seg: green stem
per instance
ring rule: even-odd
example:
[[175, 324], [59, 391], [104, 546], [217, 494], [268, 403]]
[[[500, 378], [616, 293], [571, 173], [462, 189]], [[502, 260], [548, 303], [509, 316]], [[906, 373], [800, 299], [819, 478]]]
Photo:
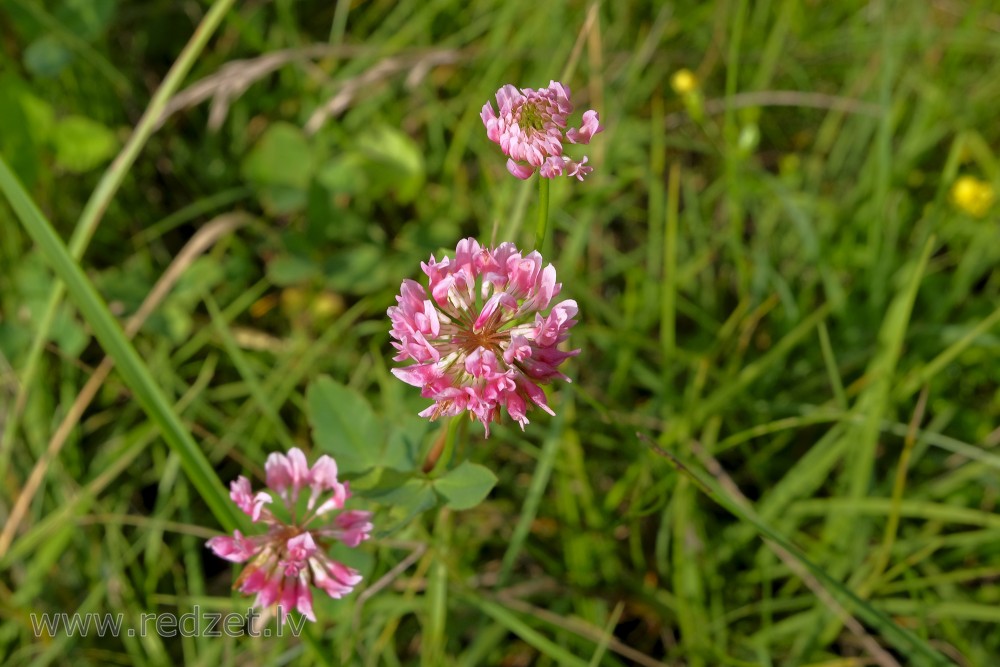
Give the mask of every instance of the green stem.
[[447, 429], [444, 446], [440, 456], [429, 474], [430, 478], [436, 478], [446, 471], [452, 458], [457, 440], [457, 432], [462, 420], [461, 415], [450, 417], [450, 420], [445, 428]]
[[[197, 58], [235, 0], [218, 0], [206, 14], [151, 99], [147, 108], [122, 150], [105, 172], [81, 214], [69, 243], [69, 254], [75, 261], [81, 258], [103, 215], [141, 150], [154, 131], [169, 100], [180, 87]], [[57, 281], [51, 290], [29, 353], [13, 410], [9, 413], [0, 444], [0, 480], [5, 476], [11, 446], [21, 412], [26, 404], [29, 389], [37, 372], [42, 352], [49, 338], [57, 310], [65, 293], [65, 286]]]
[[549, 179], [543, 177], [539, 173], [539, 213], [535, 239], [535, 249], [542, 253], [546, 238], [548, 222], [549, 198]]
[[[442, 505], [438, 510], [434, 528], [434, 541], [436, 553], [428, 576], [427, 597], [427, 619], [425, 629], [425, 644], [422, 653], [421, 665], [436, 667], [445, 663], [447, 632], [448, 572], [448, 553], [451, 543], [451, 511]], [[454, 416], [452, 423], [458, 422], [459, 418]]]
[[518, 520], [515, 526], [507, 549], [503, 557], [496, 587], [501, 590], [508, 583], [516, 561], [521, 552], [536, 517], [546, 488], [562, 445], [563, 423], [566, 410], [562, 410], [554, 418], [533, 473], [527, 494]]

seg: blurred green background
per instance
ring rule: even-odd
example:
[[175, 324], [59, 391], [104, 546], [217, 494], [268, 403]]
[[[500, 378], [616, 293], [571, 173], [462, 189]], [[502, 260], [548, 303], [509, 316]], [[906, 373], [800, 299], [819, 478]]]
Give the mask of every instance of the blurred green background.
[[[298, 445], [317, 455], [325, 447], [311, 436], [307, 389], [323, 375], [394, 443], [427, 448], [439, 429], [414, 415], [429, 402], [390, 375], [389, 308], [403, 278], [420, 279], [419, 262], [451, 250], [462, 237], [531, 244], [537, 185], [510, 177], [478, 114], [502, 84], [537, 88], [559, 79], [571, 88], [578, 113], [594, 107], [606, 129], [589, 146], [591, 177], [553, 181], [550, 260], [581, 313], [570, 342], [583, 350], [549, 394], [556, 418], [535, 411], [525, 432], [505, 422], [485, 441], [478, 423], [465, 428], [457, 455], [491, 469], [500, 480], [485, 502], [465, 512], [370, 500], [379, 535], [352, 555], [366, 581], [346, 600], [320, 602], [307, 638], [34, 637], [31, 613], [123, 612], [128, 626], [148, 611], [245, 610], [249, 600], [229, 591], [235, 569], [203, 548], [220, 527], [172, 449], [116, 371], [94, 384], [94, 398], [78, 416], [70, 410], [106, 354], [72, 289], [68, 297], [6, 197], [0, 207], [0, 514], [7, 528], [22, 496], [22, 513], [0, 541], [0, 660], [3, 664], [740, 665], [1000, 664], [1000, 481], [1000, 216], [993, 195], [1000, 184], [1000, 6], [969, 0], [624, 2], [292, 0], [225, 2], [216, 28], [205, 32], [211, 4], [200, 0], [3, 0], [0, 4], [0, 154], [61, 237], [76, 246], [77, 264], [124, 326], [174, 263], [133, 341], [143, 363], [224, 483], [241, 473], [260, 476], [266, 453]], [[816, 569], [759, 536], [763, 526], [799, 546]], [[164, 82], [194, 33], [183, 77]], [[857, 594], [850, 601], [824, 576]]]

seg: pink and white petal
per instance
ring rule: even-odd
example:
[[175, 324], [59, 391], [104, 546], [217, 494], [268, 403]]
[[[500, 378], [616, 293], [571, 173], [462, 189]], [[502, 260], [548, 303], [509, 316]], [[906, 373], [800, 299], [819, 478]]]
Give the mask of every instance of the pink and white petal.
[[259, 521], [264, 505], [273, 502], [272, 496], [265, 492], [259, 492], [255, 495], [251, 495], [252, 489], [249, 480], [241, 475], [235, 481], [231, 482], [231, 489], [230, 496], [236, 505], [255, 522]]
[[336, 523], [342, 531], [339, 536], [340, 540], [347, 546], [352, 548], [357, 547], [361, 542], [370, 538], [370, 534], [373, 528], [371, 521], [371, 512], [360, 510], [349, 510], [339, 514], [336, 519]]
[[502, 117], [509, 114], [514, 106], [522, 104], [526, 97], [511, 84], [506, 84], [498, 90], [496, 97], [499, 113]]
[[499, 143], [500, 132], [499, 127], [498, 120], [494, 114], [491, 103], [486, 103], [483, 107], [481, 113], [481, 117], [487, 132], [488, 138], [495, 143]]
[[430, 364], [417, 364], [405, 367], [391, 369], [392, 374], [401, 380], [412, 386], [423, 387], [442, 376], [434, 363]]
[[539, 407], [550, 415], [555, 416], [555, 414], [548, 405], [544, 391], [536, 384], [529, 379], [525, 379], [518, 383], [519, 388], [523, 394]]
[[509, 346], [504, 352], [503, 359], [509, 365], [513, 363], [522, 361], [532, 355], [532, 347], [528, 339], [523, 336], [517, 335], [513, 335]]
[[472, 376], [477, 378], [490, 377], [497, 372], [497, 362], [495, 353], [487, 348], [479, 347], [468, 355], [465, 361], [465, 370]]
[[593, 172], [593, 168], [585, 165], [588, 160], [588, 156], [584, 156], [581, 162], [575, 162], [571, 161], [567, 163], [567, 176], [572, 177], [576, 177], [579, 181], [583, 181], [585, 176]]
[[505, 293], [499, 291], [489, 298], [483, 306], [479, 315], [473, 324], [473, 331], [482, 331], [486, 322], [492, 317], [499, 306]]
[[309, 478], [314, 494], [318, 494], [320, 491], [332, 489], [339, 485], [338, 478], [338, 468], [334, 459], [329, 456], [324, 454], [319, 457], [313, 465], [309, 473]]
[[302, 450], [297, 447], [293, 447], [288, 453], [288, 459], [290, 467], [290, 473], [292, 485], [296, 491], [300, 490], [309, 484], [310, 476], [310, 471], [307, 459]]
[[523, 398], [515, 392], [509, 392], [506, 397], [506, 404], [507, 411], [511, 418], [518, 422], [523, 432], [525, 426], [529, 421], [526, 416], [526, 411], [527, 405]]
[[509, 172], [516, 177], [522, 180], [525, 180], [531, 177], [535, 170], [533, 166], [520, 164], [509, 158], [506, 165]]
[[570, 87], [554, 80], [550, 80], [550, 83], [548, 89], [556, 93], [557, 99], [561, 98], [568, 102], [571, 98], [571, 92]]
[[307, 560], [313, 556], [318, 550], [311, 533], [308, 530], [287, 540], [286, 545], [286, 552], [288, 557], [288, 561], [297, 564], [299, 569], [305, 566]]
[[547, 178], [554, 178], [562, 175], [563, 173], [564, 161], [569, 159], [559, 156], [553, 156], [546, 159], [540, 169], [540, 176]]
[[250, 570], [249, 574], [244, 573], [242, 576], [242, 582], [239, 588], [241, 592], [249, 594], [255, 593], [259, 593], [270, 584], [270, 580], [268, 572], [251, 564], [248, 568]]
[[[262, 608], [269, 607], [280, 599], [282, 594], [285, 578], [280, 570], [276, 570], [272, 573], [268, 574], [262, 571], [258, 573], [263, 576], [262, 580], [256, 578], [257, 572], [252, 573], [240, 590], [247, 593], [257, 592], [256, 604]], [[252, 583], [251, 579], [256, 579]]]
[[218, 556], [232, 562], [244, 562], [259, 552], [260, 548], [255, 543], [243, 536], [239, 530], [235, 530], [233, 536], [219, 536], [211, 538], [206, 542], [206, 546], [211, 549]]
[[308, 571], [304, 570], [299, 576], [296, 600], [296, 608], [298, 612], [311, 621], [316, 623], [316, 618], [313, 609], [313, 601], [308, 578]]
[[297, 576], [295, 577], [286, 577], [284, 583], [278, 603], [279, 610], [283, 619], [287, 617], [297, 606], [299, 594], [299, 580]]
[[316, 557], [310, 561], [313, 577], [313, 584], [334, 599], [338, 599], [351, 592], [362, 579], [358, 572], [326, 557], [321, 560]]
[[592, 109], [583, 114], [582, 124], [579, 130], [572, 128], [567, 131], [566, 136], [571, 143], [578, 144], [588, 144], [594, 135], [604, 130], [604, 127], [600, 125], [598, 113]]
[[277, 452], [273, 452], [267, 458], [265, 464], [266, 482], [268, 487], [275, 490], [284, 495], [292, 482], [289, 463], [287, 458], [283, 453]]

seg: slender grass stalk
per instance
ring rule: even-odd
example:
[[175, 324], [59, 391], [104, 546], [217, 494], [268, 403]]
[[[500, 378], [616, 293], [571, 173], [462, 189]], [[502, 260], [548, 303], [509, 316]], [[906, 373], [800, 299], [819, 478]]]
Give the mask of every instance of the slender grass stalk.
[[566, 410], [561, 410], [552, 421], [552, 425], [543, 445], [540, 457], [534, 471], [528, 491], [520, 516], [512, 534], [509, 545], [503, 557], [497, 587], [503, 587], [507, 582], [512, 572], [514, 564], [523, 547], [537, 514], [541, 500], [555, 464], [556, 457], [561, 447], [562, 441], [563, 420]]
[[244, 525], [244, 520], [230, 501], [224, 487], [206, 457], [185, 427], [103, 300], [49, 223], [30, 198], [4, 160], [0, 157], [0, 190], [6, 196], [22, 225], [37, 245], [57, 275], [65, 284], [72, 298], [108, 355], [115, 360], [117, 369], [151, 419], [156, 423], [169, 446], [180, 456], [185, 472], [220, 524], [228, 531]]
[[[445, 663], [448, 586], [448, 553], [451, 541], [451, 510], [442, 506], [438, 511], [435, 527], [435, 540], [437, 553], [429, 571], [427, 598], [428, 602], [427, 621], [424, 644], [421, 653], [421, 664], [428, 667], [434, 667]], [[457, 422], [458, 418], [453, 418], [452, 423]]]
[[538, 219], [535, 238], [535, 249], [540, 252], [544, 252], [544, 244], [546, 240], [548, 223], [549, 209], [549, 197], [550, 179], [542, 177], [539, 172], [539, 200]]
[[928, 390], [926, 386], [920, 396], [906, 436], [896, 471], [891, 500], [891, 510], [885, 527], [882, 545], [878, 552], [870, 575], [860, 591], [863, 597], [870, 595], [888, 566], [896, 539], [900, 520], [902, 499], [905, 491], [909, 466], [913, 450], [917, 440], [917, 433], [927, 405]]
[[[69, 254], [72, 259], [80, 260], [103, 215], [141, 150], [155, 130], [158, 121], [171, 96], [177, 91], [199, 55], [235, 0], [217, 0], [204, 17], [151, 99], [147, 108], [125, 145], [105, 172], [82, 212], [69, 243]], [[65, 293], [65, 286], [58, 281], [51, 289], [31, 347], [27, 359], [13, 409], [9, 413], [0, 443], [0, 480], [5, 477], [9, 459], [9, 451], [37, 371], [43, 349], [49, 338], [58, 307]]]
[[661, 304], [660, 340], [661, 344], [665, 395], [669, 395], [668, 386], [673, 377], [674, 359], [676, 348], [676, 300], [677, 278], [677, 246], [680, 176], [680, 165], [674, 162], [669, 169], [666, 217], [666, 227], [663, 239], [663, 261], [664, 273], [662, 281]]
[[562, 646], [554, 642], [536, 630], [514, 613], [501, 604], [472, 593], [463, 596], [463, 600], [475, 607], [537, 650], [544, 656], [555, 663], [567, 667], [587, 667], [587, 662], [577, 657]]
[[726, 186], [726, 203], [729, 220], [729, 233], [727, 240], [739, 281], [741, 295], [747, 290], [749, 282], [748, 270], [743, 252], [744, 216], [743, 187], [739, 180], [740, 163], [742, 159], [738, 145], [739, 135], [735, 106], [733, 102], [738, 88], [738, 76], [740, 69], [743, 34], [748, 12], [748, 0], [738, 0], [733, 15], [732, 32], [728, 48], [725, 87], [726, 93], [726, 104], [723, 127], [724, 142], [724, 175]]
[[657, 453], [665, 457], [673, 467], [696, 483], [698, 488], [736, 518], [752, 527], [759, 536], [770, 540], [785, 550], [796, 561], [802, 565], [818, 580], [820, 584], [850, 611], [878, 632], [885, 639], [911, 659], [909, 664], [920, 665], [946, 666], [952, 664], [924, 640], [909, 630], [895, 623], [889, 615], [874, 607], [807, 557], [794, 543], [762, 520], [755, 511], [742, 505], [729, 494], [716, 479], [671, 453], [656, 448]]
[[298, 446], [278, 412], [280, 405], [274, 401], [274, 395], [269, 396], [251, 367], [249, 362], [237, 343], [218, 305], [210, 293], [206, 292], [203, 300], [209, 313], [214, 328], [222, 342], [227, 354], [248, 388], [251, 396], [265, 418], [272, 425], [274, 435], [285, 450]]
[[447, 425], [443, 427], [446, 429], [444, 443], [439, 456], [429, 474], [430, 478], [436, 478], [446, 471], [452, 459], [457, 440], [457, 433], [462, 421], [463, 414], [449, 418]]
[[820, 322], [818, 326], [818, 330], [822, 353], [828, 376], [837, 406], [841, 410], [846, 410], [849, 405], [840, 375], [839, 368], [834, 354], [825, 322]]
[[879, 78], [879, 106], [881, 111], [873, 149], [873, 154], [875, 172], [874, 176], [872, 220], [868, 226], [867, 245], [869, 252], [870, 303], [876, 312], [882, 309], [887, 297], [888, 267], [896, 266], [895, 249], [887, 240], [887, 221], [897, 213], [889, 209], [888, 204], [893, 168], [893, 84], [895, 80], [898, 55], [893, 46], [899, 35], [900, 27], [893, 17], [894, 12], [890, 10], [891, 2], [882, 6]]

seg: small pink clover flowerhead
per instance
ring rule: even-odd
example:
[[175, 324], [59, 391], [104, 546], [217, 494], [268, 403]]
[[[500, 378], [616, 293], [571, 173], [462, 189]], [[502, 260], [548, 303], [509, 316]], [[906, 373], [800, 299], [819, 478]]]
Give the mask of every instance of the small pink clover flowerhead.
[[567, 128], [567, 116], [573, 111], [569, 87], [551, 80], [549, 86], [538, 90], [527, 88], [520, 90], [509, 84], [500, 88], [496, 95], [499, 115], [495, 115], [492, 105], [488, 102], [482, 108], [481, 115], [489, 139], [501, 146], [504, 154], [508, 156], [507, 169], [513, 175], [522, 180], [529, 178], [537, 169], [542, 177], [553, 178], [564, 174], [582, 181], [594, 168], [586, 166], [587, 156], [578, 162], [563, 155], [563, 140], [576, 144], [588, 144], [593, 136], [603, 130], [596, 111], [588, 110], [583, 114], [581, 128]]
[[336, 461], [326, 455], [320, 456], [310, 469], [303, 451], [294, 447], [286, 454], [270, 453], [265, 465], [267, 486], [283, 501], [275, 505], [273, 494], [261, 491], [254, 494], [248, 479], [241, 476], [231, 483], [230, 498], [255, 523], [263, 523], [268, 531], [263, 535], [245, 536], [237, 529], [232, 536], [220, 536], [209, 539], [206, 545], [218, 556], [232, 562], [249, 562], [233, 586], [246, 594], [256, 594], [254, 606], [265, 609], [277, 603], [284, 618], [294, 608], [311, 621], [315, 621], [310, 584], [336, 599], [350, 593], [362, 578], [357, 571], [329, 558], [323, 549], [335, 540], [352, 547], [369, 538], [372, 528], [370, 512], [358, 510], [342, 510], [351, 494], [347, 482], [338, 482]]
[[575, 300], [564, 300], [549, 308], [549, 304], [562, 288], [552, 264], [545, 266], [537, 250], [525, 255], [511, 243], [503, 243], [494, 249], [482, 248], [474, 238], [460, 240], [453, 256], [420, 264], [429, 281], [429, 291], [415, 280], [404, 280], [395, 306], [388, 308], [397, 361], [413, 360], [417, 363], [392, 370], [393, 374], [408, 384], [421, 388], [421, 396], [435, 400], [433, 405], [418, 414], [433, 420], [440, 416], [454, 416], [466, 411], [483, 424], [488, 438], [490, 422], [499, 422], [501, 406], [523, 428], [529, 421], [526, 413], [534, 405], [552, 415], [540, 385], [556, 378], [571, 381], [556, 368], [581, 350], [563, 351], [558, 346], [567, 340], [578, 310]]

